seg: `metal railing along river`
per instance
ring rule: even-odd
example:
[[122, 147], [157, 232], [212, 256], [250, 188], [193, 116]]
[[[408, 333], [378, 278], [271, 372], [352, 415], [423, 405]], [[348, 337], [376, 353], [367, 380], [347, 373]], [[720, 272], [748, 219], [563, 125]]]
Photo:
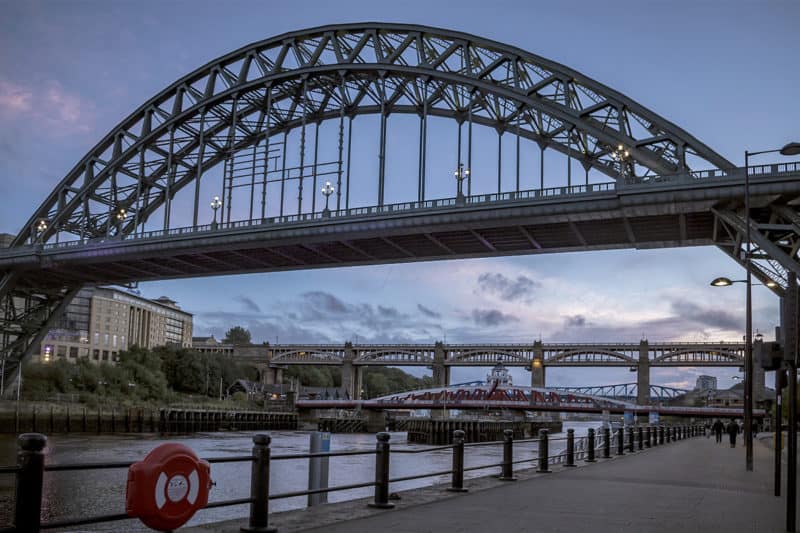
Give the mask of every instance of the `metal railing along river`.
[[[287, 498], [374, 486], [374, 496], [370, 506], [378, 508], [392, 508], [389, 498], [391, 484], [417, 479], [450, 475], [452, 480], [446, 490], [460, 492], [468, 490], [464, 486], [464, 473], [468, 471], [499, 468], [499, 481], [514, 481], [514, 465], [535, 462], [540, 473], [551, 472], [550, 465], [576, 466], [576, 461], [595, 462], [598, 449], [602, 449], [603, 458], [610, 457], [612, 443], [617, 443], [617, 455], [667, 443], [704, 434], [702, 426], [687, 426], [653, 426], [620, 428], [613, 432], [607, 427], [598, 432], [591, 428], [585, 437], [575, 437], [574, 430], [569, 428], [565, 437], [551, 438], [547, 429], [540, 430], [538, 438], [513, 440], [513, 430], [505, 430], [502, 442], [465, 443], [463, 430], [454, 431], [452, 444], [412, 450], [401, 449], [391, 450], [389, 433], [377, 433], [376, 449], [313, 453], [271, 455], [271, 437], [264, 434], [254, 435], [252, 454], [247, 456], [206, 458], [207, 463], [216, 464], [242, 462], [252, 462], [250, 497], [208, 503], [203, 509], [209, 509], [246, 504], [250, 505], [247, 530], [265, 531], [269, 522], [269, 501]], [[119, 462], [46, 465], [44, 451], [47, 439], [43, 434], [29, 433], [18, 436], [17, 466], [0, 466], [0, 475], [16, 475], [16, 491], [13, 527], [0, 527], [0, 533], [36, 533], [40, 531], [123, 520], [133, 518], [123, 513], [41, 522], [41, 513], [44, 476], [46, 472], [78, 471], [129, 468], [134, 462]], [[350, 456], [375, 455], [374, 481], [299, 491], [270, 494], [270, 464], [274, 461]], [[390, 454], [421, 454], [452, 449], [452, 469], [392, 478], [390, 474]], [[465, 448], [502, 446], [502, 460], [495, 463], [464, 467]], [[537, 446], [537, 455], [514, 459], [514, 445], [534, 442]], [[550, 445], [554, 442], [564, 442], [563, 452], [549, 454]]]

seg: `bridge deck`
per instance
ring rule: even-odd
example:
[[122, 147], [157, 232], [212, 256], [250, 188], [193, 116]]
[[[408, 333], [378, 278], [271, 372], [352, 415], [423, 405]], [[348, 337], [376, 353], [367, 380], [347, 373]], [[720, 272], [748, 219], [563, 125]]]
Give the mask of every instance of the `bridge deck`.
[[[466, 532], [513, 531], [561, 532], [566, 531], [621, 532], [784, 531], [785, 499], [772, 496], [772, 455], [768, 446], [756, 440], [754, 448], [754, 472], [745, 472], [743, 445], [732, 449], [725, 443], [717, 445], [713, 439], [698, 437], [655, 448], [617, 459], [603, 460], [592, 465], [573, 469], [554, 467], [555, 475], [535, 474], [531, 471], [517, 473], [520, 480], [513, 484], [487, 479], [466, 482], [472, 492], [456, 496], [435, 488], [403, 493], [394, 510], [384, 511], [367, 510], [364, 500], [272, 515], [270, 523], [282, 533], [301, 531], [330, 533], [452, 531]], [[192, 532], [236, 532], [245, 521], [233, 521], [228, 523], [191, 528]]]

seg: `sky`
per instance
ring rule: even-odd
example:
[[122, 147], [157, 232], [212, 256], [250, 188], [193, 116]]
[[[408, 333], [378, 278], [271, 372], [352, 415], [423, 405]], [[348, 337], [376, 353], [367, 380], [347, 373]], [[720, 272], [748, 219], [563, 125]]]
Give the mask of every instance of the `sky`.
[[[460, 1], [330, 2], [307, 0], [301, 6], [288, 2], [137, 2], [4, 2], [0, 19], [0, 126], [0, 232], [16, 233], [52, 189], [94, 144], [133, 110], [176, 79], [215, 58], [247, 44], [286, 32], [328, 24], [370, 21], [410, 23], [447, 28], [510, 44], [568, 66], [622, 93], [683, 128], [735, 164], [742, 164], [744, 151], [778, 148], [800, 137], [800, 69], [796, 69], [800, 46], [793, 29], [800, 16], [800, 4], [792, 1], [626, 1], [616, 2]], [[145, 297], [169, 296], [194, 315], [194, 334], [220, 337], [235, 324], [249, 328], [256, 342], [450, 342], [576, 342], [741, 341], [744, 328], [744, 285], [713, 289], [708, 282], [719, 275], [742, 280], [744, 271], [715, 247], [573, 253], [374, 266], [140, 283], [139, 289]], [[553, 369], [546, 374], [549, 385], [590, 385], [636, 381], [626, 369]], [[698, 374], [718, 375], [721, 387], [731, 386], [736, 369], [652, 369], [651, 383], [691, 388]], [[754, 287], [754, 328], [770, 338], [778, 319], [778, 299], [764, 287]], [[454, 369], [453, 382], [484, 378], [486, 369]], [[515, 383], [528, 383], [530, 374], [514, 369]]]

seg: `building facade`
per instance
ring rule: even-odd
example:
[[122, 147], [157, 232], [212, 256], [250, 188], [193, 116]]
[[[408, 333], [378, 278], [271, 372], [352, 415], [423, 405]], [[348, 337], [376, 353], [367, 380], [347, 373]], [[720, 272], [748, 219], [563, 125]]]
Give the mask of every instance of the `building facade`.
[[713, 376], [704, 375], [700, 375], [696, 380], [695, 390], [700, 391], [712, 391], [717, 389], [717, 378]]
[[75, 361], [79, 358], [87, 358], [94, 362], [114, 362], [118, 360], [119, 353], [135, 345], [146, 348], [168, 345], [191, 347], [192, 335], [192, 315], [180, 309], [174, 301], [166, 297], [151, 300], [116, 289], [104, 287], [83, 288], [72, 300], [55, 328], [50, 330], [41, 345], [39, 361], [46, 362], [62, 359]]

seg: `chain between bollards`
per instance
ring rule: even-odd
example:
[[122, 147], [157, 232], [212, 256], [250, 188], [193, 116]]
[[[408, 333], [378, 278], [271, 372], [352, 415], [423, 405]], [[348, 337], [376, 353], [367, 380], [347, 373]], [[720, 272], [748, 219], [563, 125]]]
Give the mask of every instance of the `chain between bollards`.
[[513, 430], [509, 429], [504, 429], [503, 460], [501, 471], [500, 480], [505, 481], [515, 481], [516, 479], [513, 474]]
[[376, 435], [376, 460], [374, 501], [368, 505], [372, 507], [388, 509], [395, 506], [388, 501], [389, 491], [389, 480], [390, 450], [390, 434], [385, 432], [381, 432]]
[[242, 532], [253, 533], [275, 533], [277, 529], [268, 525], [269, 512], [268, 508], [269, 500], [271, 437], [265, 434], [258, 434], [252, 437], [254, 446], [252, 450], [253, 460], [251, 471], [251, 499], [248, 526], [239, 528]]

